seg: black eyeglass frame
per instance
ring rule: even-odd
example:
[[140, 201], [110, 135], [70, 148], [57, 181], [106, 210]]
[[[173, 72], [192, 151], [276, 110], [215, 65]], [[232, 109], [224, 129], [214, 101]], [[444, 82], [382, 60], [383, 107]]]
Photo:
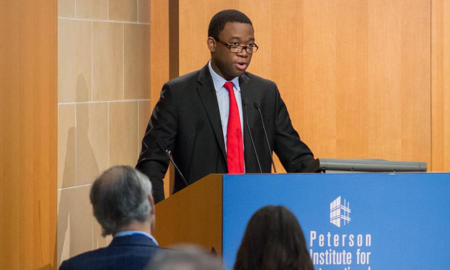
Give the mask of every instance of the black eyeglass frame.
[[[225, 42], [213, 37], [213, 39], [227, 47], [228, 47], [230, 53], [243, 53], [241, 52], [245, 49], [248, 54], [252, 54], [258, 51], [259, 47], [255, 44], [245, 46], [239, 45], [233, 45]], [[234, 47], [239, 51], [234, 52], [231, 50], [233, 46]], [[253, 51], [249, 52], [249, 50], [250, 49]], [[239, 49], [240, 47], [240, 51]]]

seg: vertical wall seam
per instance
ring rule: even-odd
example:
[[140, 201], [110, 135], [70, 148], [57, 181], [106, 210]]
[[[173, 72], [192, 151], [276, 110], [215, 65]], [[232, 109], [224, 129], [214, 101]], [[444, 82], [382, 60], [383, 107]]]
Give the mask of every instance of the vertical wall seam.
[[94, 101], [94, 33], [93, 35], [94, 29], [94, 21], [91, 21], [91, 101]]
[[430, 102], [429, 106], [430, 110], [430, 138], [429, 136], [430, 144], [430, 165], [428, 171], [432, 171], [433, 169], [433, 96], [434, 98], [433, 91], [433, 0], [430, 0], [430, 91]]
[[125, 61], [125, 29], [124, 25], [126, 24], [122, 24], [123, 29], [122, 38], [122, 58], [123, 56], [122, 63], [122, 76], [123, 82], [122, 81], [123, 90], [122, 88], [123, 95], [122, 99], [125, 100], [125, 63], [124, 65]]
[[75, 104], [75, 137], [74, 135], [75, 140], [74, 145], [75, 145], [74, 150], [75, 162], [74, 167], [75, 165], [74, 176], [74, 182], [75, 180], [74, 186], [78, 185], [77, 184], [77, 149], [77, 135], [78, 131], [77, 118], [77, 104]]
[[139, 135], [140, 120], [140, 116], [139, 112], [140, 106], [140, 102], [138, 99], [137, 104], [137, 151], [138, 155], [137, 158], [139, 158], [140, 151], [139, 150], [139, 143], [140, 139], [139, 141], [140, 133]]
[[107, 149], [108, 157], [108, 169], [110, 166], [110, 103], [108, 100], [107, 105], [107, 137], [108, 145]]

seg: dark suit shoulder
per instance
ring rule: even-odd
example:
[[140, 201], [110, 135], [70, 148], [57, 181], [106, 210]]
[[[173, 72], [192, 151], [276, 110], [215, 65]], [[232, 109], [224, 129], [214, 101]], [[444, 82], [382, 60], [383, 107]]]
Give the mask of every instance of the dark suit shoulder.
[[110, 270], [121, 269], [140, 270], [144, 268], [155, 254], [161, 250], [152, 240], [139, 236], [125, 236], [118, 239], [115, 238], [111, 244], [107, 247], [83, 253], [63, 262], [61, 266], [60, 270], [74, 270], [78, 269], [89, 270]]
[[87, 262], [89, 262], [93, 259], [91, 258], [95, 258], [101, 254], [105, 253], [106, 248], [102, 248], [90, 251], [89, 251], [75, 256], [63, 262], [60, 268], [58, 269], [63, 270], [68, 270], [77, 269], [81, 266], [79, 265], [83, 265]]
[[244, 75], [248, 77], [249, 81], [253, 83], [257, 83], [266, 84], [271, 86], [276, 87], [276, 83], [268, 79], [266, 79], [257, 75], [253, 74], [249, 72], [245, 72]]
[[190, 85], [197, 82], [200, 71], [201, 70], [197, 70], [184, 75], [180, 76], [169, 81], [165, 84], [171, 85], [170, 86], [175, 89], [182, 88], [188, 85]]

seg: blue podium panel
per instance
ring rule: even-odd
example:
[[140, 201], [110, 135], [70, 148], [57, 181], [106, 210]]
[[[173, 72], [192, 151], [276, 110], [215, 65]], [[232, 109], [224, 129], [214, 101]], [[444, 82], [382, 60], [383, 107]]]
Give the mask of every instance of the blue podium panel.
[[378, 174], [296, 174], [264, 175], [223, 175], [223, 256], [227, 267], [231, 269], [248, 221], [255, 211], [268, 204], [286, 206], [296, 215], [304, 231], [308, 248], [316, 270], [349, 270], [450, 269], [450, 173], [426, 173]]

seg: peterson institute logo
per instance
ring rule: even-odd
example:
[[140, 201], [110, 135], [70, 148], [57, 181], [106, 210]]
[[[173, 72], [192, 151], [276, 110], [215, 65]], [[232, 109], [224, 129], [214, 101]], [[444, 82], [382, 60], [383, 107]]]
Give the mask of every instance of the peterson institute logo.
[[330, 222], [336, 226], [339, 227], [344, 226], [351, 221], [350, 217], [349, 217], [351, 210], [349, 207], [349, 202], [348, 202], [344, 199], [342, 203], [341, 196], [337, 197], [334, 201], [330, 203]]

